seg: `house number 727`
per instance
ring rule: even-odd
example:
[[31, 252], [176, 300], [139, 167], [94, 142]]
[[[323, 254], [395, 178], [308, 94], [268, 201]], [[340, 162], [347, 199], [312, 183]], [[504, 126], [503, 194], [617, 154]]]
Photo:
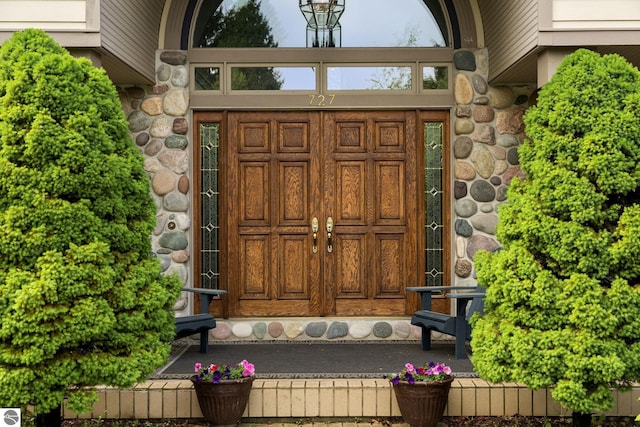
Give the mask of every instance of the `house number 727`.
[[313, 95], [309, 95], [310, 100], [309, 105], [323, 106], [332, 105], [335, 97], [335, 95], [333, 94], [327, 96], [323, 95], [315, 95], [311, 94]]

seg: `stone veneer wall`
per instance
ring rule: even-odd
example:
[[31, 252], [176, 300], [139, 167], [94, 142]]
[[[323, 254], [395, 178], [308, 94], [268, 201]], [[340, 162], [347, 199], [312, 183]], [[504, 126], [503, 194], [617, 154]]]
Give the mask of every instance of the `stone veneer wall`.
[[[157, 205], [157, 222], [152, 238], [152, 249], [161, 261], [165, 273], [178, 275], [185, 284], [189, 283], [190, 265], [190, 251], [192, 207], [190, 191], [191, 157], [189, 95], [189, 75], [186, 52], [176, 51], [157, 52], [156, 85], [151, 87], [119, 87], [120, 98], [129, 122], [129, 127], [132, 137], [145, 157], [145, 168], [151, 179], [152, 192]], [[188, 314], [190, 307], [188, 294], [183, 293], [175, 306], [178, 315]]]
[[[455, 285], [473, 285], [473, 256], [480, 249], [494, 249], [500, 245], [495, 238], [498, 205], [506, 200], [506, 188], [513, 177], [523, 175], [519, 166], [517, 149], [524, 137], [523, 114], [531, 100], [536, 85], [490, 87], [487, 83], [489, 65], [487, 49], [457, 51], [454, 56], [454, 88], [456, 104], [452, 112], [454, 172]], [[165, 272], [178, 274], [186, 285], [190, 282], [190, 253], [192, 205], [191, 185], [191, 139], [189, 100], [189, 74], [186, 51], [158, 51], [157, 56], [156, 85], [151, 87], [119, 87], [122, 104], [129, 121], [132, 136], [145, 158], [145, 169], [150, 174], [152, 191], [158, 207], [157, 224], [152, 237], [153, 249], [161, 261]], [[232, 319], [219, 321], [217, 328], [211, 331], [212, 338], [223, 340], [246, 339], [418, 339], [420, 334], [419, 328], [410, 326], [407, 319], [279, 319], [253, 320]], [[184, 293], [175, 306], [178, 315], [189, 314], [189, 296]]]
[[462, 50], [454, 53], [454, 63], [456, 70], [454, 88], [456, 106], [453, 112], [454, 199], [455, 259], [455, 285], [476, 285], [473, 275], [473, 257], [479, 249], [493, 250], [500, 246], [495, 236], [498, 219], [497, 211], [498, 205], [506, 200], [507, 187], [515, 176], [524, 176], [518, 162], [518, 148], [524, 139], [524, 128], [523, 115], [530, 103], [534, 102], [535, 84], [525, 85], [492, 87], [487, 84], [489, 66], [487, 49], [474, 51]]

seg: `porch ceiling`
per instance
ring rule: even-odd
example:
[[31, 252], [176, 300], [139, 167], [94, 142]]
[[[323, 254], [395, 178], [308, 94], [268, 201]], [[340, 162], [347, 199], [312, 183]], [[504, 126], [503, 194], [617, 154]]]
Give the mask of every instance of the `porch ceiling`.
[[119, 59], [108, 53], [101, 51], [101, 57], [102, 65], [109, 77], [116, 85], [122, 84], [152, 85], [155, 83], [147, 78]]
[[[543, 51], [544, 47], [540, 47], [536, 50], [530, 52], [490, 82], [493, 84], [515, 84], [537, 82], [537, 62], [539, 53]], [[640, 47], [636, 45], [614, 45], [610, 46], [583, 46], [601, 54], [618, 54], [624, 57], [635, 66], [640, 68]]]

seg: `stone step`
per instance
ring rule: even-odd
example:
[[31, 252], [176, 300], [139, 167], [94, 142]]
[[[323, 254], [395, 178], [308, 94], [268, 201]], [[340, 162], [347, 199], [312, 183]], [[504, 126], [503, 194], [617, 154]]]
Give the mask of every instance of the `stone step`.
[[[255, 379], [244, 418], [275, 418], [398, 417], [400, 413], [392, 388], [387, 380], [373, 379], [310, 380], [306, 379], [283, 380], [272, 379]], [[201, 419], [202, 415], [191, 382], [187, 380], [155, 380], [145, 382], [127, 390], [105, 387], [99, 388], [99, 400], [90, 412], [79, 416], [64, 408], [63, 413], [65, 418], [139, 419]], [[549, 391], [544, 389], [533, 391], [520, 384], [491, 384], [481, 379], [462, 378], [453, 380], [445, 416], [495, 416], [520, 414], [526, 416], [565, 416], [572, 413], [552, 399]], [[636, 384], [630, 392], [615, 392], [616, 404], [605, 416], [634, 416], [640, 413], [640, 385]]]

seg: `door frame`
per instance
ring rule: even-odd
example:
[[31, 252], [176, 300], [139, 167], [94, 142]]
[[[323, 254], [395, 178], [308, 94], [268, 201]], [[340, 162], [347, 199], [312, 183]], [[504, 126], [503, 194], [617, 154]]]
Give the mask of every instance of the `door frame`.
[[[415, 110], [416, 116], [416, 141], [417, 147], [416, 186], [418, 187], [417, 218], [418, 227], [425, 222], [425, 210], [419, 208], [425, 204], [420, 189], [424, 187], [424, 143], [420, 144], [420, 134], [424, 139], [424, 123], [429, 122], [439, 122], [443, 124], [442, 137], [442, 164], [443, 194], [442, 209], [444, 232], [442, 237], [443, 283], [450, 284], [452, 277], [451, 255], [452, 245], [451, 207], [452, 199], [451, 188], [452, 188], [450, 144], [450, 111], [445, 109], [431, 110], [420, 110]], [[193, 285], [199, 288], [202, 265], [201, 260], [202, 243], [200, 235], [201, 223], [201, 202], [200, 191], [201, 187], [200, 166], [200, 125], [207, 123], [219, 123], [220, 141], [227, 139], [228, 111], [193, 111], [194, 133], [193, 166], [193, 213], [192, 217], [193, 249]], [[226, 212], [228, 207], [227, 192], [223, 190], [228, 187], [228, 151], [222, 148], [219, 157], [219, 186], [220, 190], [219, 211]], [[424, 286], [425, 258], [419, 253], [425, 249], [425, 233], [417, 230], [418, 271], [415, 283], [407, 283], [407, 286]], [[223, 289], [229, 289], [228, 261], [228, 252], [221, 249], [219, 262], [220, 284]], [[229, 298], [214, 299], [209, 312], [225, 318], [229, 317]], [[225, 215], [219, 215], [220, 232], [219, 237], [221, 242], [228, 241], [228, 221]], [[406, 315], [414, 312], [421, 303], [413, 293], [407, 293]], [[448, 305], [444, 300], [437, 304], [443, 312], [448, 312]]]

